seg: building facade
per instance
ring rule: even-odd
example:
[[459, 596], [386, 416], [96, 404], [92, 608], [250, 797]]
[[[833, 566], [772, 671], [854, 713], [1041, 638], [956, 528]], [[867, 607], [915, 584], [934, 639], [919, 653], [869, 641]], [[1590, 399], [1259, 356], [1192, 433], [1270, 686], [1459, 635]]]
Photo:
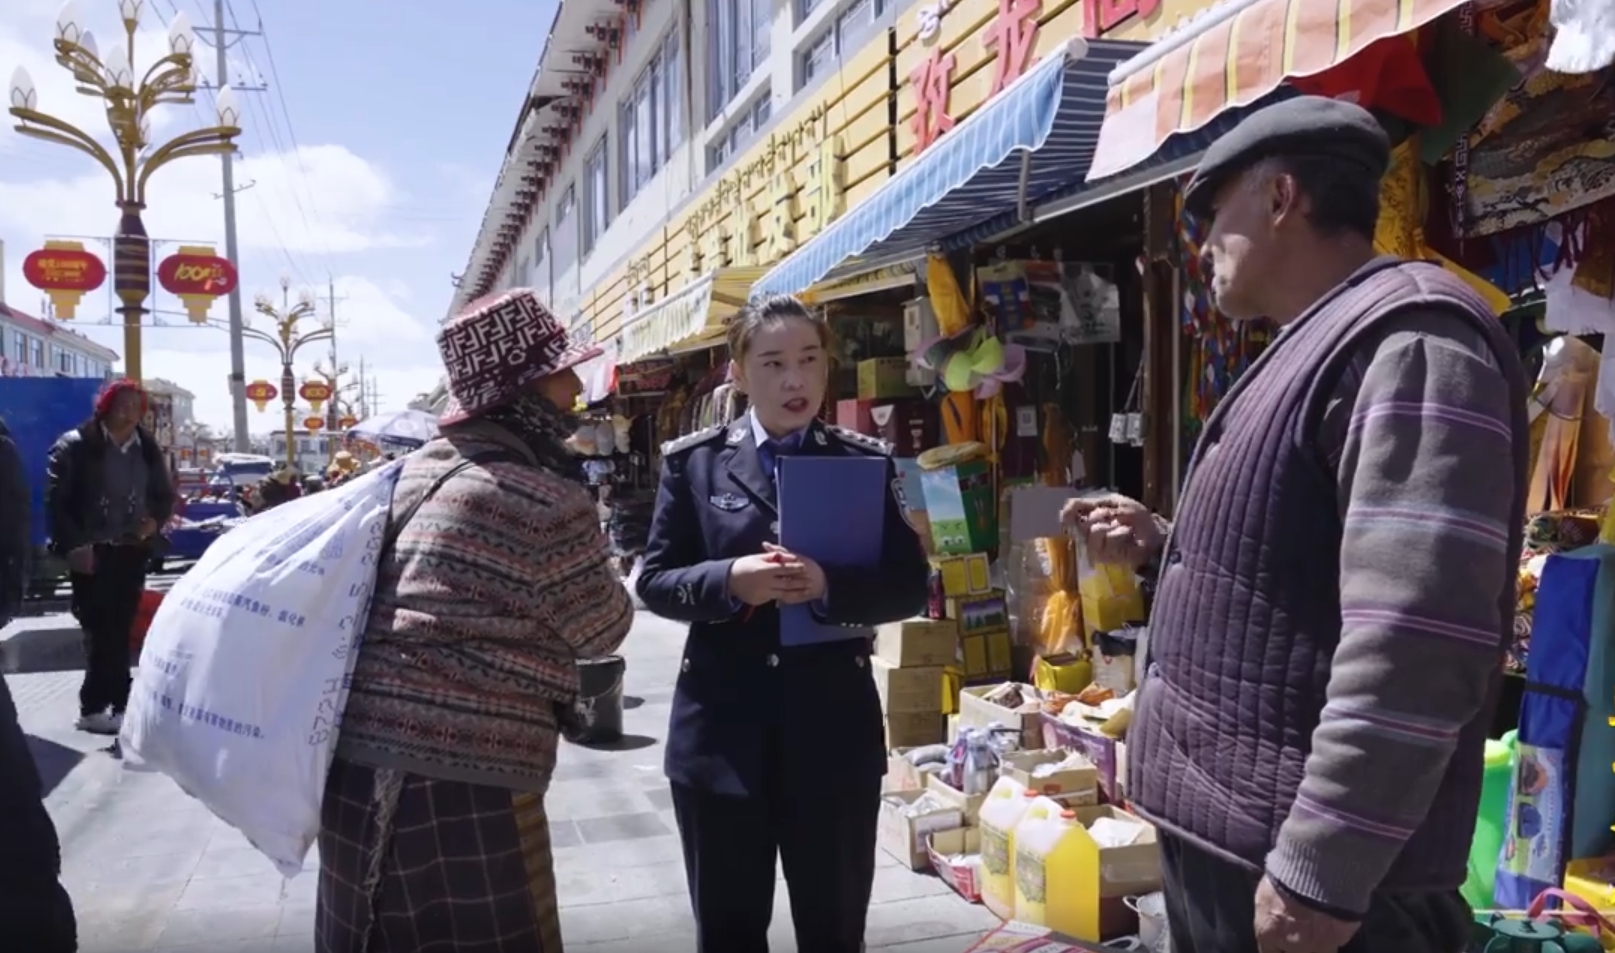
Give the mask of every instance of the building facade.
[[[914, 0], [563, 0], [510, 138], [498, 180], [464, 273], [458, 277], [449, 315], [481, 296], [516, 286], [532, 286], [574, 333], [607, 344], [621, 362], [713, 340], [712, 311], [733, 309], [755, 280], [871, 198], [930, 146], [1038, 60], [1065, 48], [1074, 37], [1147, 42], [1207, 4], [1204, 0], [959, 0], [943, 4]], [[866, 268], [857, 280], [913, 282], [913, 256], [893, 269]], [[427, 402], [439, 407], [446, 397], [440, 387]], [[838, 282], [856, 277], [842, 267]]]
[[[299, 473], [306, 475], [323, 474], [340, 446], [340, 438], [320, 432], [313, 432], [303, 429], [293, 430], [295, 466]], [[287, 457], [287, 443], [284, 429], [269, 433], [267, 446], [263, 452], [277, 462], [285, 461]]]
[[192, 433], [195, 425], [194, 408], [195, 394], [182, 386], [163, 378], [148, 378], [143, 382], [147, 391], [154, 396], [167, 399], [171, 407], [172, 422], [176, 435]]
[[105, 379], [111, 377], [119, 357], [118, 353], [60, 325], [30, 315], [0, 303], [0, 376], [58, 376]]

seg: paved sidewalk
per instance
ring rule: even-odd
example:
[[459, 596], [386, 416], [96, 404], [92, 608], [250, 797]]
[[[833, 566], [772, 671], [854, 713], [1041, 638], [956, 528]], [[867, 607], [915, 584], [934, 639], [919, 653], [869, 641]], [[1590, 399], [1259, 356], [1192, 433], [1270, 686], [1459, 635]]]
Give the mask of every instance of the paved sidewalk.
[[[64, 843], [64, 878], [78, 909], [82, 953], [311, 953], [316, 865], [287, 882], [246, 841], [161, 776], [124, 772], [100, 739], [72, 731], [79, 673], [6, 675], [50, 789], [48, 803]], [[621, 750], [603, 752], [567, 745], [548, 798], [565, 935], [569, 950], [613, 953], [652, 948], [670, 953], [693, 950], [692, 928], [669, 793], [659, 765], [683, 629], [642, 612], [627, 645], [626, 693], [638, 702], [624, 718], [629, 736]], [[958, 953], [998, 921], [982, 907], [967, 904], [933, 876], [911, 873], [880, 852], [867, 945], [894, 953]], [[782, 883], [777, 893], [773, 948], [781, 953], [793, 949], [788, 901]]]

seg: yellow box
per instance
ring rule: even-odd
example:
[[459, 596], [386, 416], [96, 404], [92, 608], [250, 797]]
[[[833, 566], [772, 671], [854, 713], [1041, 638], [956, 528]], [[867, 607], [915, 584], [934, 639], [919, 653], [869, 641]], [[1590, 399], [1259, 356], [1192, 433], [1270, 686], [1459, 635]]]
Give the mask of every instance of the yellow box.
[[857, 364], [857, 398], [863, 400], [911, 397], [917, 393], [917, 389], [906, 382], [906, 376], [910, 363], [906, 357], [882, 357], [865, 359]]
[[889, 750], [941, 743], [945, 740], [945, 722], [941, 713], [927, 712], [896, 712], [887, 714], [884, 721], [886, 743]]
[[972, 681], [990, 677], [1007, 679], [1012, 667], [1012, 650], [1008, 630], [975, 633], [960, 637], [960, 656], [965, 680]]
[[988, 555], [983, 553], [964, 555], [931, 557], [932, 572], [939, 577], [943, 594], [947, 597], [966, 597], [974, 595], [985, 595], [991, 593]]
[[1036, 660], [1033, 683], [1040, 690], [1077, 694], [1093, 681], [1094, 669], [1091, 661], [1077, 654], [1068, 653], [1060, 655], [1041, 657]]
[[986, 594], [958, 597], [947, 597], [944, 601], [944, 618], [958, 621], [961, 637], [990, 631], [1007, 630], [1008, 624], [1007, 603], [1001, 590], [991, 590]]

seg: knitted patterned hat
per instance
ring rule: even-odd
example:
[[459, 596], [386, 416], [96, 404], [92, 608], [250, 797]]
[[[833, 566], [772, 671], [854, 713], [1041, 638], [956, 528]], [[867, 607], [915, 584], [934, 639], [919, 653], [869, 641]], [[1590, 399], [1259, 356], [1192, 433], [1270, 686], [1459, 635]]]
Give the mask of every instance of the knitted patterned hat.
[[492, 409], [509, 403], [532, 381], [570, 368], [602, 354], [601, 347], [571, 343], [564, 327], [529, 289], [517, 289], [474, 302], [440, 331], [437, 339], [446, 372], [450, 399], [440, 418], [440, 424], [453, 424], [482, 415]]
[[126, 378], [111, 380], [100, 390], [95, 400], [94, 416], [101, 419], [109, 413], [116, 398], [123, 393], [134, 393], [140, 398], [140, 413], [143, 417], [148, 407], [148, 397], [146, 391], [138, 382]]

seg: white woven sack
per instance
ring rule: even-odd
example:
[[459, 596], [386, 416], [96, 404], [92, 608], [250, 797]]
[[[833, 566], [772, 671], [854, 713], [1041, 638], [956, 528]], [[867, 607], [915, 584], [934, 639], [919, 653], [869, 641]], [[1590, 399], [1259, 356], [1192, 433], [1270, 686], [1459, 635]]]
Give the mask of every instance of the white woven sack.
[[132, 770], [160, 771], [242, 834], [288, 878], [298, 873], [318, 833], [322, 795], [387, 527], [387, 516], [401, 461], [336, 488], [292, 501], [250, 519], [220, 537], [167, 594], [148, 631], [120, 737], [125, 763]]

